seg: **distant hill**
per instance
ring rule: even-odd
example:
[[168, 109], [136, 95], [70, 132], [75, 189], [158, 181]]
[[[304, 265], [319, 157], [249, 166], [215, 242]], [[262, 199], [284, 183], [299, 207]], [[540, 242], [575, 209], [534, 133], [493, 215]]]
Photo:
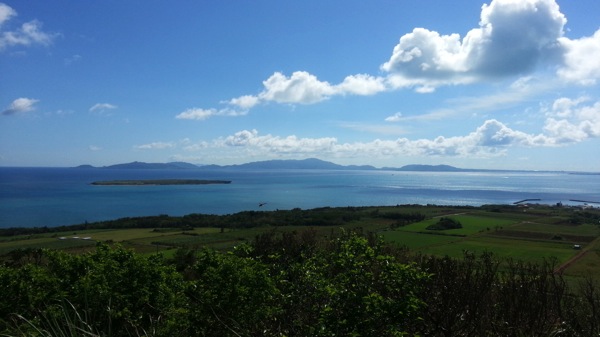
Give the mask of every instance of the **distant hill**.
[[[199, 167], [193, 164], [182, 162], [156, 163], [149, 163], [134, 161], [136, 162], [118, 164], [100, 167], [100, 168], [117, 169], [198, 169]], [[81, 165], [76, 168], [96, 168], [90, 165]]]
[[[303, 169], [324, 170], [382, 170], [405, 171], [442, 172], [452, 172], [475, 171], [475, 170], [458, 168], [448, 165], [420, 165], [416, 164], [403, 166], [399, 168], [389, 167], [385, 167], [380, 169], [370, 165], [341, 165], [326, 161], [314, 158], [309, 158], [300, 160], [272, 160], [251, 162], [243, 164], [231, 165], [196, 165], [184, 162], [154, 163], [136, 162], [124, 163], [101, 167], [101, 168], [118, 169], [175, 169], [216, 170], [220, 169], [237, 170], [264, 170], [295, 169], [299, 170]], [[95, 168], [90, 165], [81, 165], [77, 168]]]
[[437, 172], [455, 172], [470, 171], [470, 170], [458, 168], [448, 165], [425, 165], [414, 164], [410, 165], [405, 165], [398, 169], [390, 168], [390, 170], [405, 171], [416, 171]]
[[326, 161], [314, 158], [308, 158], [310, 159], [296, 160], [273, 160], [253, 162], [237, 165], [221, 166], [225, 168], [244, 169], [309, 169], [332, 170], [375, 170], [376, 168], [368, 165], [360, 166], [353, 165], [347, 166], [341, 165]]

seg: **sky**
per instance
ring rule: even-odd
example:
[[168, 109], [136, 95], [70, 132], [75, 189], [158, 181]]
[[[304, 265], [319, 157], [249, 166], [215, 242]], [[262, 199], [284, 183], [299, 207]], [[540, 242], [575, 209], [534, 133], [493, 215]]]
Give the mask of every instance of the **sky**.
[[101, 166], [134, 161], [155, 162], [182, 161], [197, 164], [237, 164], [261, 160], [317, 158], [341, 164], [367, 164], [379, 167], [398, 167], [409, 164], [444, 164], [467, 168], [586, 171], [600, 172], [600, 1], [509, 0], [477, 1], [404, 0], [286, 1], [267, 0], [183, 1], [21, 1], [0, 1], [0, 166], [74, 166], [82, 164]]

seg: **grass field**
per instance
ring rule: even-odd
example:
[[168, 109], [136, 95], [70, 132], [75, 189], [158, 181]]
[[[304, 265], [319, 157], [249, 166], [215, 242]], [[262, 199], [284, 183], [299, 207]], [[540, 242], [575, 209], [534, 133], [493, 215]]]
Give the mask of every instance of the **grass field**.
[[[533, 262], [554, 259], [560, 264], [566, 263], [582, 252], [574, 249], [574, 244], [579, 244], [585, 247], [600, 236], [600, 226], [594, 224], [566, 225], [569, 214], [560, 210], [550, 208], [531, 212], [486, 212], [479, 210], [451, 214], [446, 216], [461, 223], [463, 228], [443, 230], [427, 230], [427, 227], [437, 222], [439, 218], [432, 218], [382, 233], [385, 240], [421, 253], [461, 258], [466, 251], [477, 254], [489, 252], [501, 257]], [[589, 272], [600, 273], [600, 241], [594, 241], [599, 247], [590, 247], [588, 252], [565, 270], [565, 273], [579, 276]]]
[[[484, 231], [493, 229], [496, 227], [501, 227], [516, 224], [516, 220], [493, 218], [480, 216], [462, 215], [453, 215], [448, 217], [461, 223], [464, 228], [444, 230], [444, 234], [459, 235], [470, 235]], [[438, 218], [434, 218], [406, 226], [399, 229], [403, 231], [420, 232], [428, 231], [426, 228], [440, 220]]]
[[[312, 228], [317, 231], [318, 236], [334, 235], [342, 229], [348, 230], [359, 227], [365, 232], [377, 232], [385, 241], [400, 246], [404, 246], [417, 253], [462, 257], [465, 251], [476, 253], [491, 252], [501, 257], [533, 261], [555, 258], [562, 264], [574, 259], [565, 270], [566, 274], [577, 276], [593, 273], [600, 274], [600, 238], [600, 226], [594, 223], [571, 225], [568, 218], [580, 211], [575, 209], [538, 206], [525, 209], [503, 206], [497, 208], [405, 205], [390, 207], [368, 207], [353, 209], [334, 209], [336, 216], [348, 211], [351, 217], [340, 225], [303, 226], [265, 225], [248, 228], [171, 228], [101, 229], [12, 236], [0, 236], [0, 256], [16, 249], [39, 248], [61, 249], [73, 252], [80, 252], [92, 249], [96, 242], [118, 243], [142, 253], [154, 253], [161, 250], [167, 257], [175, 252], [177, 247], [196, 248], [208, 247], [220, 250], [227, 250], [243, 242], [249, 242], [259, 235], [270, 232], [300, 231]], [[425, 216], [426, 220], [395, 228], [392, 214], [407, 214], [418, 213]], [[428, 226], [437, 222], [442, 215], [461, 222], [463, 228], [443, 230], [427, 230]], [[574, 250], [574, 244], [580, 244], [583, 250]], [[355, 217], [360, 211], [361, 217]]]
[[419, 251], [425, 251], [435, 246], [441, 246], [450, 244], [454, 242], [464, 240], [462, 237], [451, 236], [447, 235], [427, 235], [427, 234], [396, 230], [397, 231], [388, 231], [381, 233], [384, 240], [398, 244], [396, 245], [404, 246], [412, 250]]

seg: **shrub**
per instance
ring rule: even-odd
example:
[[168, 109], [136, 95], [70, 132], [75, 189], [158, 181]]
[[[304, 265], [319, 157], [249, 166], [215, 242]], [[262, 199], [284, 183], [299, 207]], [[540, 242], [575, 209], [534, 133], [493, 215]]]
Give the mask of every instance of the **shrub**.
[[462, 224], [458, 221], [451, 218], [445, 217], [441, 217], [438, 222], [427, 227], [425, 228], [428, 230], [440, 230], [457, 229], [462, 228]]

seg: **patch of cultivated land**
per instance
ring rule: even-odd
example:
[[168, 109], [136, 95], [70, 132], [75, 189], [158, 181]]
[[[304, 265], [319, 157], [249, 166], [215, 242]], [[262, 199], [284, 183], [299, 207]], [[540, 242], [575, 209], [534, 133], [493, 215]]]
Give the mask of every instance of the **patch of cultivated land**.
[[[0, 256], [15, 249], [40, 248], [61, 249], [74, 252], [84, 251], [99, 242], [119, 243], [138, 252], [153, 253], [161, 251], [170, 256], [178, 247], [195, 248], [207, 247], [226, 251], [241, 243], [250, 241], [266, 233], [277, 235], [287, 231], [300, 231], [312, 229], [321, 237], [334, 235], [339, 231], [360, 228], [365, 232], [375, 232], [388, 242], [421, 254], [445, 255], [461, 258], [466, 250], [476, 254], [491, 252], [501, 257], [532, 261], [541, 261], [545, 259], [556, 259], [565, 274], [577, 276], [600, 272], [600, 227], [597, 223], [600, 218], [600, 209], [581, 211], [574, 208], [562, 208], [546, 206], [536, 206], [525, 210], [511, 206], [466, 207], [403, 205], [399, 206], [377, 207], [322, 208], [311, 210], [281, 210], [270, 212], [246, 212], [225, 216], [193, 215], [189, 217], [160, 217], [130, 218], [99, 224], [105, 226], [134, 226], [143, 222], [145, 228], [95, 229], [8, 236], [0, 236]], [[443, 215], [461, 223], [462, 228], [443, 230], [426, 230], [428, 226], [437, 222]], [[409, 224], [401, 223], [402, 215], [421, 214], [425, 220]], [[572, 218], [588, 219], [577, 225], [573, 224]], [[575, 244], [580, 245], [582, 249], [574, 249]]]

